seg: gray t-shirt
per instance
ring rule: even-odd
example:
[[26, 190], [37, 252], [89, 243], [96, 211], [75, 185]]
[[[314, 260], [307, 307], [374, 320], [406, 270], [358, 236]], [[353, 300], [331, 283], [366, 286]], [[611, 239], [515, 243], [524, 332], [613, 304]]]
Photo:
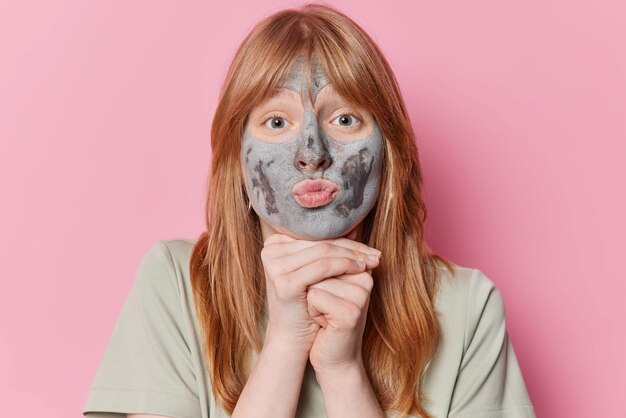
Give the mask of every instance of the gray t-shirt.
[[[220, 418], [229, 416], [215, 401], [206, 369], [189, 277], [189, 261], [195, 241], [186, 239], [160, 240], [146, 252], [139, 264], [131, 290], [125, 301], [83, 407], [83, 414], [91, 418], [121, 418], [127, 413], [140, 413], [161, 415], [177, 418]], [[440, 291], [435, 300], [435, 307], [442, 334], [438, 349], [426, 369], [423, 392], [427, 400], [424, 406], [436, 418], [535, 418], [534, 413], [505, 323], [505, 309], [502, 297], [494, 283], [481, 270], [455, 266], [453, 276], [443, 269]], [[326, 417], [322, 394], [310, 364], [306, 367], [296, 418]]]

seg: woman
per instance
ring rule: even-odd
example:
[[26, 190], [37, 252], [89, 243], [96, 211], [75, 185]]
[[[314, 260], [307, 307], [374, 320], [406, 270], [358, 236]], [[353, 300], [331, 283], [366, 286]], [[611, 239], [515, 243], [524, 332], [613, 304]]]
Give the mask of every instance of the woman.
[[173, 239], [160, 241], [144, 256], [83, 410], [87, 416], [174, 417], [381, 417], [385, 416], [446, 417], [535, 417], [505, 324], [504, 305], [498, 289], [480, 270], [461, 267], [433, 253], [422, 238], [426, 211], [422, 195], [422, 178], [414, 136], [392, 69], [374, 42], [354, 21], [327, 5], [309, 4], [300, 8], [281, 11], [261, 21], [243, 41], [228, 72], [212, 124], [212, 163], [207, 202], [207, 231], [197, 240]]

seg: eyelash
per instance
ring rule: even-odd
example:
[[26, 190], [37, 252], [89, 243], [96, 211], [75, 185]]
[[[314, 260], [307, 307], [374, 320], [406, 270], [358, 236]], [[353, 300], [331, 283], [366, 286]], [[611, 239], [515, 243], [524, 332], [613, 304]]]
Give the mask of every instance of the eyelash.
[[[357, 121], [357, 123], [353, 125], [347, 126], [343, 126], [349, 129], [351, 129], [355, 128], [358, 124], [362, 122], [360, 118], [354, 114], [350, 112], [346, 112], [344, 113], [343, 113], [334, 118], [333, 121], [342, 116], [350, 116], [354, 117]], [[340, 125], [338, 126], [342, 126], [344, 125]]]
[[[284, 120], [286, 119], [282, 116], [278, 114], [271, 114], [263, 121], [262, 125], [266, 125], [266, 123], [270, 120], [274, 119], [275, 118], [279, 118]], [[274, 129], [270, 128], [270, 129], [275, 130], [277, 129]], [[281, 127], [280, 129], [282, 129]]]
[[[355, 127], [357, 124], [362, 122], [360, 118], [354, 114], [350, 112], [340, 113], [337, 117], [336, 116], [333, 120], [333, 121], [342, 116], [351, 116], [355, 118], [358, 122], [355, 124], [350, 126], [346, 126], [346, 128], [351, 129]], [[262, 124], [265, 125], [270, 120], [277, 118], [285, 120], [286, 119], [282, 116], [278, 114], [270, 114], [263, 122]]]

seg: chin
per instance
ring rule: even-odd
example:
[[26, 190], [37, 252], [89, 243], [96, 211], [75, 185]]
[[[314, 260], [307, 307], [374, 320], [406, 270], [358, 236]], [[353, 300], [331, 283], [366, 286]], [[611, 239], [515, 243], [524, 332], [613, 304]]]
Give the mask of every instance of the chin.
[[351, 234], [355, 236], [350, 238], [355, 240], [356, 236], [356, 229], [358, 225], [353, 226], [344, 232], [337, 234], [332, 234], [331, 236], [320, 238], [315, 236], [307, 235], [300, 235], [282, 226], [271, 225], [271, 228], [277, 233], [283, 234], [288, 236], [294, 239], [314, 241], [320, 240], [333, 239], [347, 237]]

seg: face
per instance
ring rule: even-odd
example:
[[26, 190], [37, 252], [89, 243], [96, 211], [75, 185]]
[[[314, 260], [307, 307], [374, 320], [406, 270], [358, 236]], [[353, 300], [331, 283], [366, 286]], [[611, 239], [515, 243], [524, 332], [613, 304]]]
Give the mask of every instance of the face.
[[347, 102], [337, 93], [316, 61], [311, 64], [313, 97], [308, 95], [303, 62], [301, 59], [280, 86], [278, 93], [252, 110], [247, 119], [243, 136], [241, 160], [247, 190], [252, 206], [261, 219], [278, 231], [300, 239], [320, 240], [343, 236], [360, 223], [375, 204], [380, 184], [383, 138], [376, 122], [368, 112]]

